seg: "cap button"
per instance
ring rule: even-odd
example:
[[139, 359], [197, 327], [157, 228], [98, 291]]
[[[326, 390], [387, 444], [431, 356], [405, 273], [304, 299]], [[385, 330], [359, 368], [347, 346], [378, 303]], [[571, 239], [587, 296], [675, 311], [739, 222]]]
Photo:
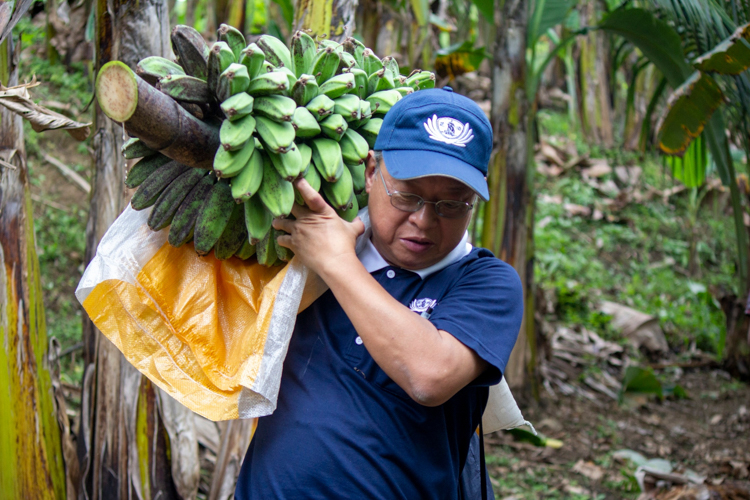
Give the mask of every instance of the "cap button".
[[449, 92], [453, 92], [453, 91], [452, 87], [448, 86], [444, 86], [443, 89], [444, 90]]

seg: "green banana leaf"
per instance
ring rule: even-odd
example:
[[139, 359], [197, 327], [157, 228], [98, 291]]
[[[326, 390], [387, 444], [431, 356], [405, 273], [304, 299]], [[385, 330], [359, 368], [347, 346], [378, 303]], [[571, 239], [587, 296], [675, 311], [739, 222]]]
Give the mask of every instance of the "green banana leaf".
[[536, 0], [534, 3], [534, 9], [530, 17], [527, 29], [527, 47], [534, 47], [539, 37], [547, 32], [547, 30], [564, 22], [573, 4], [570, 0]]
[[476, 70], [479, 66], [484, 58], [488, 57], [484, 47], [474, 47], [472, 41], [466, 41], [462, 43], [458, 42], [436, 52], [436, 56], [435, 65], [436, 69], [441, 68], [446, 68], [445, 73], [449, 73], [455, 76]]
[[661, 71], [672, 88], [678, 88], [693, 71], [685, 59], [682, 49], [680, 38], [676, 31], [665, 22], [660, 20], [647, 10], [638, 8], [621, 8], [606, 16], [598, 26], [599, 29], [621, 36], [640, 49], [643, 54]]
[[694, 65], [698, 70], [706, 72], [714, 72], [727, 75], [738, 75], [746, 70], [750, 67], [750, 23], [740, 27], [728, 38], [720, 43], [710, 51], [702, 55], [695, 61]]
[[697, 137], [690, 145], [683, 156], [664, 156], [664, 162], [670, 169], [674, 178], [680, 181], [688, 188], [694, 188], [702, 185], [705, 179], [706, 171], [708, 163], [708, 157], [705, 142], [701, 137]]
[[428, 23], [429, 19], [429, 5], [427, 0], [410, 0], [413, 12], [419, 26], [424, 26]]
[[673, 92], [669, 99], [665, 116], [659, 128], [659, 147], [665, 154], [682, 156], [690, 144], [692, 140], [700, 135], [714, 112], [723, 101], [723, 93], [714, 79], [707, 73], [696, 71], [677, 89]]
[[490, 23], [494, 24], [494, 0], [472, 0], [477, 9]]

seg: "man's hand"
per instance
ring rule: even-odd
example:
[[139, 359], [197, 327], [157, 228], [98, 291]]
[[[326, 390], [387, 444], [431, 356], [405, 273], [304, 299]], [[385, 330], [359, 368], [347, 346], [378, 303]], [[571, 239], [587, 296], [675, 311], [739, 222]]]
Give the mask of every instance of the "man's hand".
[[340, 218], [332, 207], [327, 204], [320, 194], [313, 189], [305, 179], [300, 179], [295, 182], [295, 186], [304, 199], [306, 206], [294, 205], [292, 213], [296, 219], [276, 219], [273, 223], [274, 228], [290, 234], [277, 237], [279, 244], [292, 250], [303, 263], [323, 278], [326, 270], [336, 266], [352, 257], [356, 258], [355, 248], [356, 238], [364, 232], [364, 225], [358, 218], [350, 223]]

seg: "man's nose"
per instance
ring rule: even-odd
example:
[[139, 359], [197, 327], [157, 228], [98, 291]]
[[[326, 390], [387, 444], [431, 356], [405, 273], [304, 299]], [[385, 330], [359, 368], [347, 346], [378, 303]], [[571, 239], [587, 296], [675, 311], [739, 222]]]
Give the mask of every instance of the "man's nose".
[[435, 205], [431, 203], [424, 203], [422, 207], [417, 211], [410, 214], [409, 220], [418, 227], [423, 228], [428, 228], [434, 226], [437, 222], [438, 214], [437, 216]]

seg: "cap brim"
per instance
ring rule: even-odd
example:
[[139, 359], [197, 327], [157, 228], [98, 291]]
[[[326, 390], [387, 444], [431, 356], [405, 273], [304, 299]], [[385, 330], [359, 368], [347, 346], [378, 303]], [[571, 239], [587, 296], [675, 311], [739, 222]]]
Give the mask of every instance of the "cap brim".
[[468, 186], [481, 198], [485, 201], [489, 201], [489, 194], [487, 182], [483, 174], [473, 166], [452, 156], [437, 152], [422, 150], [383, 150], [382, 154], [386, 164], [388, 173], [394, 178], [400, 180], [407, 180], [436, 175], [453, 178]]

